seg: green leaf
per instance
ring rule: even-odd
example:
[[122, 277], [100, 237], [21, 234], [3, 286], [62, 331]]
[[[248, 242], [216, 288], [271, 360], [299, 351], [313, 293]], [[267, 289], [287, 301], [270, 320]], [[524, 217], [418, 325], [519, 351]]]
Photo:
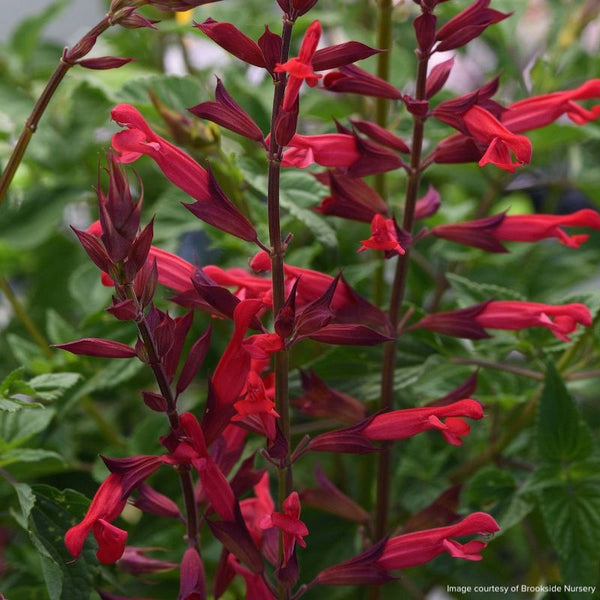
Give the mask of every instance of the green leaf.
[[466, 497], [470, 505], [477, 507], [477, 510], [491, 511], [498, 504], [503, 502], [509, 498], [516, 487], [516, 483], [514, 477], [508, 472], [492, 467], [478, 472], [471, 480], [466, 491]]
[[46, 313], [46, 329], [48, 336], [49, 343], [56, 344], [62, 343], [66, 340], [76, 339], [78, 334], [76, 329], [71, 326], [55, 309], [48, 309]]
[[37, 397], [50, 401], [60, 398], [64, 392], [74, 386], [82, 377], [80, 373], [63, 372], [65, 373], [53, 373], [40, 375], [31, 379], [28, 383], [33, 389]]
[[81, 520], [90, 502], [82, 495], [72, 490], [60, 491], [48, 485], [32, 485], [36, 501], [30, 513], [30, 537], [40, 556], [44, 576], [51, 600], [88, 600], [91, 593], [92, 577], [85, 559], [85, 554], [75, 562], [64, 546], [64, 534], [75, 522], [74, 517]]
[[199, 83], [195, 79], [188, 77], [156, 75], [151, 77], [145, 76], [125, 84], [119, 93], [120, 101], [134, 104], [138, 107], [143, 106], [153, 106], [148, 94], [149, 90], [156, 94], [161, 101], [171, 109], [186, 114], [188, 108], [197, 104], [206, 94]]
[[15, 334], [7, 334], [6, 340], [13, 354], [18, 362], [29, 366], [27, 368], [31, 370], [33, 364], [38, 363], [42, 360], [42, 356], [41, 349], [35, 344]]
[[585, 459], [593, 452], [593, 442], [588, 428], [582, 421], [578, 411], [560, 376], [552, 364], [548, 363], [544, 388], [540, 401], [536, 429], [537, 444], [540, 456], [545, 462], [558, 462], [562, 463]]
[[568, 484], [557, 486], [539, 495], [539, 503], [549, 537], [557, 551], [563, 580], [571, 585], [596, 585], [598, 578], [598, 570], [600, 559], [600, 546], [597, 541], [600, 537], [600, 485], [585, 483]]
[[13, 516], [20, 526], [27, 530], [28, 526], [27, 525], [30, 513], [35, 503], [35, 497], [29, 485], [22, 483], [14, 482], [13, 486], [16, 492], [21, 511], [19, 514], [15, 511], [12, 512]]
[[466, 305], [491, 300], [518, 300], [522, 301], [526, 300], [525, 296], [514, 290], [500, 286], [491, 284], [478, 283], [453, 273], [447, 273], [447, 277], [462, 304]]
[[64, 464], [64, 459], [57, 452], [42, 449], [32, 448], [18, 448], [4, 452], [0, 452], [0, 468], [14, 463], [25, 462], [30, 462], [37, 463], [43, 460], [49, 459], [56, 460]]
[[6, 451], [22, 445], [36, 434], [46, 429], [54, 416], [55, 412], [53, 409], [24, 409], [17, 412], [6, 412], [0, 413], [0, 449]]

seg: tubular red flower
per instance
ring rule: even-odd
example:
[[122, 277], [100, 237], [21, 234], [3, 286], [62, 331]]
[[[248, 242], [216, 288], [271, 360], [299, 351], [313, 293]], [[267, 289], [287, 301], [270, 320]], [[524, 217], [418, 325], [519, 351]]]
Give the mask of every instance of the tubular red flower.
[[322, 76], [315, 74], [312, 65], [312, 59], [318, 45], [321, 34], [321, 26], [319, 21], [314, 21], [307, 29], [302, 42], [298, 56], [293, 58], [282, 64], [278, 63], [274, 70], [277, 73], [287, 72], [289, 75], [281, 108], [285, 111], [291, 111], [298, 97], [300, 88], [304, 80], [309, 86], [314, 87]]
[[419, 408], [398, 410], [377, 415], [370, 420], [362, 432], [368, 440], [390, 440], [403, 439], [431, 429], [438, 429], [450, 445], [462, 445], [461, 437], [467, 436], [471, 428], [461, 417], [477, 420], [483, 418], [483, 410], [481, 404], [475, 400], [469, 399], [463, 399], [444, 406], [431, 406]]
[[289, 167], [305, 168], [315, 163], [327, 167], [349, 167], [361, 158], [355, 136], [346, 134], [341, 134], [304, 135], [295, 134], [287, 144], [288, 148], [283, 155], [282, 166]]
[[572, 90], [565, 90], [527, 98], [509, 105], [501, 118], [502, 123], [513, 132], [517, 133], [543, 127], [553, 122], [565, 113], [576, 124], [581, 125], [597, 119], [600, 114], [600, 105], [594, 106], [591, 110], [587, 110], [575, 103], [575, 100], [582, 100], [600, 97], [600, 79], [593, 79]]
[[461, 544], [452, 538], [474, 535], [490, 535], [500, 530], [499, 526], [491, 516], [485, 513], [478, 512], [470, 515], [455, 525], [407, 533], [387, 540], [382, 540], [361, 554], [339, 564], [326, 568], [316, 577], [315, 582], [324, 585], [355, 585], [368, 584], [377, 585], [387, 583], [391, 578], [388, 571], [421, 565], [444, 553], [449, 553], [452, 557], [475, 561], [482, 560], [481, 552], [486, 546], [486, 542], [475, 540]]
[[[524, 136], [516, 134], [510, 131], [488, 111], [479, 106], [474, 105], [463, 116], [465, 125], [474, 139], [483, 144], [487, 145], [487, 149], [479, 162], [480, 166], [491, 163], [509, 171], [513, 172], [516, 166], [520, 166], [529, 163], [531, 158], [531, 142]], [[510, 155], [512, 150], [518, 162], [513, 162]]]
[[571, 339], [566, 335], [575, 331], [577, 324], [589, 327], [593, 321], [589, 310], [584, 304], [575, 303], [560, 305], [550, 305], [538, 303], [513, 301], [496, 301], [487, 303], [481, 312], [475, 318], [480, 325], [485, 328], [513, 330], [517, 330], [529, 327], [544, 327], [548, 329], [558, 338], [567, 342]]
[[245, 390], [242, 396], [242, 399], [234, 403], [237, 414], [232, 417], [231, 421], [242, 421], [249, 416], [254, 415], [259, 416], [269, 440], [274, 440], [276, 435], [275, 424], [275, 419], [280, 416], [275, 410], [275, 404], [272, 399], [268, 396], [264, 383], [260, 376], [255, 371], [250, 370], [247, 378]]
[[153, 158], [169, 180], [182, 189], [192, 197], [202, 201], [211, 199], [208, 187], [208, 173], [187, 154], [154, 132], [136, 108], [127, 104], [120, 104], [112, 109], [111, 116], [119, 125], [126, 126], [127, 130], [116, 133], [112, 139], [113, 148], [119, 153], [118, 160], [122, 163], [130, 163], [136, 161], [141, 155], [145, 154]]
[[577, 325], [590, 326], [592, 322], [590, 311], [585, 305], [578, 303], [555, 305], [518, 301], [490, 301], [455, 311], [430, 314], [419, 321], [413, 328], [423, 328], [453, 336], [474, 339], [480, 339], [489, 336], [484, 329], [519, 330], [531, 327], [543, 327], [548, 329], [559, 339], [566, 342], [571, 341], [567, 334], [574, 332]]
[[583, 209], [567, 215], [549, 215], [545, 214], [527, 215], [507, 215], [494, 230], [493, 235], [498, 239], [505, 241], [518, 241], [523, 242], [538, 241], [545, 238], [554, 237], [558, 239], [561, 244], [571, 248], [577, 248], [589, 238], [588, 234], [568, 235], [561, 227], [585, 227], [600, 231], [600, 214], [592, 209]]
[[149, 126], [137, 109], [127, 104], [120, 104], [111, 111], [112, 119], [129, 129], [115, 134], [112, 139], [113, 148], [119, 153], [119, 162], [126, 163], [134, 162], [143, 154], [150, 156], [172, 183], [180, 188], [198, 202], [184, 205], [196, 216], [209, 224], [246, 241], [257, 241], [257, 235], [252, 225], [238, 210], [219, 187], [213, 176], [204, 169], [186, 153], [155, 133]]
[[474, 540], [462, 545], [451, 538], [479, 534], [490, 535], [500, 530], [499, 526], [491, 516], [485, 513], [478, 512], [470, 515], [455, 525], [410, 533], [392, 538], [386, 542], [382, 554], [377, 560], [377, 564], [386, 570], [401, 569], [419, 565], [429, 561], [441, 554], [447, 553], [456, 558], [462, 558], [466, 560], [477, 561], [482, 559], [481, 550], [486, 547], [487, 543]]
[[98, 544], [97, 559], [103, 563], [112, 563], [117, 561], [123, 553], [128, 533], [110, 524], [110, 523], [120, 515], [126, 503], [127, 498], [123, 496], [123, 474], [111, 473], [104, 481], [98, 489], [83, 520], [78, 524], [68, 530], [65, 535], [65, 545], [70, 554], [75, 557], [79, 556], [82, 550], [85, 539], [92, 529]]
[[397, 229], [394, 219], [387, 218], [380, 214], [375, 214], [371, 224], [371, 237], [367, 240], [361, 240], [362, 245], [357, 252], [362, 252], [368, 249], [381, 250], [394, 253], [401, 255], [405, 255], [405, 249], [399, 244]]
[[568, 226], [588, 227], [600, 231], [600, 215], [597, 211], [590, 209], [583, 209], [568, 215], [551, 215], [543, 214], [521, 215], [509, 215], [501, 214], [486, 218], [472, 221], [436, 226], [429, 233], [433, 235], [459, 243], [476, 247], [493, 252], [506, 252], [506, 248], [499, 242], [503, 241], [533, 242], [552, 237], [557, 238], [559, 242], [571, 248], [578, 248], [590, 237], [586, 234], [568, 235], [561, 227]]
[[300, 512], [300, 504], [299, 497], [297, 492], [292, 492], [283, 502], [284, 513], [274, 512], [264, 517], [261, 522], [260, 526], [264, 529], [275, 527], [281, 530], [283, 534], [283, 549], [282, 566], [284, 567], [293, 555], [294, 549], [296, 543], [303, 547], [306, 547], [306, 543], [303, 538], [309, 534], [308, 530], [305, 524], [299, 520]]

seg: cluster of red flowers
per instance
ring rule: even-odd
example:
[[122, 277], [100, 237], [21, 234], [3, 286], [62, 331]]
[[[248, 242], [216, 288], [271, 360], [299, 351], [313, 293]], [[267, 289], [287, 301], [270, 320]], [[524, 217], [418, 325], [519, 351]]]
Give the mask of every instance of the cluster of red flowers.
[[[285, 304], [275, 311], [270, 248], [260, 240], [253, 223], [230, 201], [212, 174], [183, 151], [155, 133], [135, 107], [121, 103], [112, 110], [112, 118], [125, 129], [114, 135], [108, 162], [109, 187], [106, 193], [98, 186], [99, 220], [86, 231], [75, 231], [84, 248], [115, 292], [111, 315], [137, 325], [139, 337], [135, 347], [110, 340], [86, 338], [59, 346], [77, 354], [118, 358], [138, 357], [153, 369], [160, 391], [143, 391], [145, 405], [168, 416], [171, 431], [161, 439], [165, 454], [104, 460], [111, 473], [98, 490], [84, 519], [66, 533], [65, 544], [72, 555], [78, 557], [91, 530], [98, 543], [98, 560], [148, 572], [172, 567], [146, 557], [146, 549], [126, 547], [127, 533], [113, 525], [129, 498], [145, 512], [187, 521], [188, 545], [181, 562], [180, 600], [206, 598], [203, 563], [197, 537], [197, 508], [203, 508], [203, 521], [224, 547], [215, 580], [215, 598], [222, 594], [236, 574], [245, 579], [248, 598], [274, 598], [274, 588], [264, 562], [272, 564], [278, 584], [289, 590], [299, 578], [295, 546], [305, 547], [309, 530], [300, 517], [300, 501], [318, 504], [360, 523], [366, 512], [321, 475], [319, 490], [293, 491], [276, 507], [270, 494], [267, 470], [254, 468], [253, 457], [239, 464], [249, 431], [265, 438], [267, 459], [282, 469], [309, 452], [379, 452], [377, 442], [403, 439], [436, 429], [450, 445], [460, 445], [471, 430], [467, 420], [482, 420], [485, 408], [473, 398], [473, 382], [426, 406], [368, 415], [361, 401], [328, 387], [315, 373], [303, 373], [304, 394], [294, 404], [310, 416], [334, 418], [349, 425], [303, 442], [292, 452], [281, 423], [270, 359], [306, 338], [335, 345], [373, 345], [396, 340], [399, 333], [383, 311], [358, 294], [342, 277], [283, 264]], [[450, 60], [432, 69], [426, 81], [426, 99], [414, 98], [352, 64], [380, 51], [353, 41], [317, 50], [322, 29], [318, 20], [308, 26], [297, 57], [282, 61], [282, 38], [268, 29], [256, 43], [231, 24], [207, 19], [196, 27], [240, 60], [266, 70], [278, 86], [286, 86], [271, 134], [267, 137], [218, 80], [215, 101], [198, 104], [190, 112], [257, 142], [273, 161], [273, 148], [279, 149], [282, 167], [304, 168], [316, 164], [330, 169], [315, 176], [331, 189], [316, 209], [321, 213], [371, 224], [371, 234], [357, 250], [382, 250], [388, 258], [402, 256], [422, 238], [400, 228], [383, 198], [361, 178], [388, 171], [415, 168], [401, 158], [412, 150], [402, 138], [369, 121], [353, 121], [350, 128], [339, 124], [337, 133], [305, 136], [296, 132], [303, 83], [334, 92], [347, 92], [399, 100], [418, 121], [436, 118], [458, 130], [432, 149], [428, 164], [475, 161], [511, 170], [530, 161], [532, 145], [522, 132], [549, 124], [565, 114], [578, 125], [598, 117], [600, 106], [587, 110], [575, 102], [600, 96], [600, 80], [589, 81], [576, 89], [534, 97], [504, 107], [492, 100], [497, 80], [465, 96], [430, 107], [430, 101], [443, 86], [454, 64]], [[152, 244], [152, 222], [140, 231], [141, 201], [133, 201], [121, 164], [133, 163], [144, 154], [153, 159], [167, 178], [195, 201], [184, 206], [201, 221], [259, 247], [248, 269], [196, 266]], [[422, 564], [443, 553], [469, 560], [479, 560], [486, 543], [477, 539], [461, 544], [453, 538], [498, 532], [499, 526], [489, 514], [475, 513], [440, 527], [377, 540], [360, 555], [322, 570], [310, 585], [380, 584], [391, 580], [390, 571]], [[427, 315], [403, 331], [423, 329], [470, 339], [489, 337], [486, 329], [546, 328], [565, 342], [578, 325], [591, 325], [590, 311], [582, 304], [553, 305], [491, 300], [470, 308]], [[475, 221], [434, 227], [424, 233], [490, 251], [506, 251], [503, 241], [531, 242], [554, 236], [567, 246], [577, 248], [588, 236], [567, 234], [562, 227], [579, 226], [600, 229], [599, 213], [587, 209], [567, 216], [503, 214]], [[175, 303], [233, 321], [233, 333], [209, 381], [206, 409], [200, 420], [191, 413], [178, 414], [177, 400], [200, 370], [210, 343], [210, 330], [194, 342], [184, 362], [181, 357], [192, 322], [192, 311], [175, 318], [153, 306], [157, 282], [177, 292]], [[421, 59], [465, 44], [508, 15], [489, 8], [490, 0], [477, 0], [438, 29], [434, 12], [437, 0], [419, 0], [420, 14], [414, 22]], [[178, 471], [185, 489], [193, 470], [197, 479], [183, 517], [175, 504], [145, 482], [162, 465]], [[316, 0], [277, 0], [289, 24], [312, 8]], [[423, 220], [437, 211], [441, 200], [433, 187], [416, 204], [415, 217]], [[175, 11], [207, 2], [162, 0], [150, 3]], [[273, 332], [264, 325], [268, 311], [273, 312]]]

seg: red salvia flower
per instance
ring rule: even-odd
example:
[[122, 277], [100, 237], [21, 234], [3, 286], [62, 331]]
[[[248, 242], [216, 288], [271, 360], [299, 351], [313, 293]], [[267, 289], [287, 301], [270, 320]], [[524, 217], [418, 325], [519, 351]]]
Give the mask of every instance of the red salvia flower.
[[313, 87], [317, 85], [318, 79], [323, 77], [313, 72], [312, 59], [320, 39], [321, 33], [321, 26], [319, 21], [314, 21], [307, 29], [302, 42], [298, 56], [293, 58], [282, 64], [278, 63], [275, 68], [275, 73], [280, 73], [287, 72], [289, 75], [281, 108], [285, 111], [292, 111], [297, 100], [302, 82], [305, 81], [309, 86]]
[[92, 529], [98, 544], [97, 558], [100, 562], [109, 564], [117, 561], [123, 554], [127, 537], [127, 532], [120, 529], [110, 523], [120, 515], [126, 503], [127, 497], [123, 495], [123, 474], [111, 473], [104, 481], [98, 489], [83, 520], [78, 524], [68, 530], [65, 535], [65, 545], [70, 554], [75, 557], [79, 556], [82, 550], [85, 539]]
[[112, 146], [119, 153], [118, 161], [124, 163], [132, 163], [145, 153], [152, 158], [170, 181], [198, 201], [192, 204], [184, 204], [191, 212], [204, 221], [224, 231], [247, 241], [257, 241], [257, 234], [250, 222], [246, 219], [225, 195], [212, 176], [187, 154], [154, 132], [149, 126], [137, 109], [127, 104], [120, 104], [111, 111], [112, 119], [128, 129], [115, 134], [112, 139]]
[[397, 410], [373, 416], [353, 426], [321, 434], [312, 439], [308, 446], [310, 450], [346, 453], [365, 453], [377, 451], [377, 448], [369, 442], [373, 441], [394, 440], [404, 439], [432, 429], [439, 430], [447, 442], [457, 446], [462, 444], [461, 438], [469, 434], [470, 428], [463, 418], [479, 420], [483, 417], [483, 408], [476, 400], [463, 399], [443, 406], [427, 406], [420, 408]]
[[387, 218], [380, 214], [375, 214], [371, 224], [371, 237], [367, 240], [360, 241], [362, 245], [357, 252], [362, 252], [368, 249], [381, 250], [401, 255], [405, 255], [405, 250], [399, 243], [396, 223], [393, 219]]
[[[465, 113], [463, 119], [466, 127], [475, 140], [487, 146], [487, 150], [479, 161], [480, 166], [491, 163], [509, 171], [513, 172], [516, 166], [520, 166], [529, 163], [531, 158], [531, 142], [524, 136], [513, 133], [508, 129], [489, 112], [476, 104]], [[515, 155], [517, 161], [512, 161], [511, 152]]]
[[489, 514], [478, 512], [470, 515], [455, 525], [410, 533], [392, 538], [386, 542], [382, 553], [376, 562], [385, 570], [401, 569], [422, 564], [431, 560], [440, 554], [447, 553], [453, 557], [473, 561], [478, 561], [482, 559], [481, 552], [487, 544], [481, 541], [473, 540], [463, 545], [451, 538], [479, 534], [489, 535], [499, 531], [500, 527]]
[[531, 327], [543, 327], [548, 329], [558, 338], [563, 341], [571, 341], [567, 334], [574, 332], [577, 325], [590, 326], [592, 322], [590, 311], [585, 305], [578, 303], [555, 305], [518, 301], [490, 301], [463, 309], [427, 315], [411, 328], [424, 328], [451, 336], [475, 339], [490, 337], [484, 329], [519, 330]]
[[586, 234], [568, 235], [562, 227], [588, 227], [600, 231], [600, 215], [597, 211], [590, 209], [583, 209], [567, 215], [534, 214], [530, 215], [509, 215], [501, 214], [486, 218], [472, 221], [436, 226], [429, 233], [436, 236], [456, 242], [477, 247], [494, 252], [505, 252], [506, 248], [499, 242], [505, 241], [526, 242], [534, 242], [547, 238], [557, 238], [561, 244], [571, 248], [579, 248], [590, 236]]
[[483, 410], [481, 404], [475, 400], [469, 399], [463, 399], [444, 406], [430, 406], [419, 408], [405, 409], [379, 414], [372, 418], [363, 430], [363, 435], [370, 440], [394, 440], [407, 438], [427, 430], [436, 429], [440, 431], [445, 439], [449, 444], [458, 446], [462, 444], [462, 438], [470, 433], [470, 427], [461, 417], [477, 420], [483, 418]]
[[591, 110], [587, 110], [574, 102], [578, 100], [583, 100], [595, 98], [600, 98], [600, 79], [593, 79], [572, 90], [565, 90], [532, 97], [510, 104], [502, 115], [501, 121], [507, 128], [516, 133], [546, 126], [565, 114], [574, 122], [579, 125], [595, 120], [600, 116], [600, 105], [594, 106]]
[[283, 535], [283, 549], [282, 566], [285, 567], [292, 556], [294, 552], [296, 542], [302, 547], [306, 547], [306, 543], [303, 538], [308, 535], [308, 530], [305, 524], [299, 520], [300, 512], [300, 504], [299, 497], [297, 492], [292, 492], [283, 502], [284, 513], [274, 512], [269, 515], [265, 516], [261, 522], [261, 527], [264, 529], [275, 527], [282, 531]]
[[428, 562], [441, 554], [447, 553], [452, 557], [475, 561], [482, 560], [481, 552], [487, 545], [484, 541], [474, 540], [461, 544], [452, 538], [476, 535], [490, 535], [500, 530], [499, 526], [491, 516], [485, 513], [478, 512], [470, 515], [455, 525], [413, 532], [379, 542], [363, 553], [347, 561], [327, 568], [318, 575], [314, 582], [324, 585], [349, 585], [380, 584], [391, 581], [387, 571], [417, 566]]
[[349, 167], [358, 161], [361, 157], [355, 135], [336, 133], [334, 134], [306, 135], [295, 134], [287, 144], [288, 148], [283, 155], [282, 166], [287, 167], [305, 168], [315, 163], [327, 167]]
[[275, 419], [280, 416], [275, 410], [275, 404], [272, 399], [268, 396], [264, 383], [260, 376], [254, 371], [250, 370], [247, 378], [245, 392], [243, 392], [241, 400], [234, 403], [237, 414], [232, 417], [231, 421], [242, 421], [247, 417], [252, 415], [256, 416], [260, 419], [269, 440], [274, 440], [276, 435], [275, 424]]

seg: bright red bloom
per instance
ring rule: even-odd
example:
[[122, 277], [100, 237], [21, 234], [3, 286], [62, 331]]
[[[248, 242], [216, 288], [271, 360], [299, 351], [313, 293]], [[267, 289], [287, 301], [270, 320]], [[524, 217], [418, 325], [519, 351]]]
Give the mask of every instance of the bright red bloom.
[[486, 304], [481, 313], [476, 317], [476, 321], [484, 328], [517, 330], [529, 327], [544, 327], [550, 330], [555, 336], [563, 341], [571, 341], [567, 335], [575, 330], [578, 324], [590, 326], [593, 321], [589, 310], [585, 305], [577, 303], [556, 306], [538, 303], [511, 301], [494, 301]]
[[254, 415], [260, 419], [269, 440], [274, 440], [276, 435], [275, 426], [275, 420], [280, 415], [274, 410], [275, 404], [271, 398], [267, 394], [264, 382], [256, 371], [250, 370], [247, 378], [245, 391], [240, 400], [234, 403], [237, 414], [232, 417], [231, 421], [243, 421], [246, 417]]
[[136, 108], [127, 104], [120, 104], [112, 109], [111, 114], [112, 119], [128, 129], [115, 134], [112, 139], [113, 148], [119, 153], [118, 160], [122, 163], [130, 163], [135, 161], [144, 154], [153, 158], [169, 180], [182, 189], [192, 197], [202, 201], [209, 200], [211, 196], [208, 189], [208, 173], [187, 154], [154, 132]]
[[382, 554], [376, 562], [386, 570], [401, 569], [419, 565], [429, 561], [441, 554], [446, 553], [453, 557], [473, 561], [482, 560], [481, 551], [487, 544], [481, 541], [473, 540], [463, 545], [451, 538], [479, 534], [489, 535], [500, 530], [499, 526], [491, 516], [485, 513], [479, 512], [470, 515], [455, 525], [410, 533], [392, 538], [385, 544]]
[[[483, 144], [487, 145], [487, 149], [479, 162], [480, 166], [491, 163], [509, 171], [513, 172], [516, 166], [528, 164], [531, 158], [531, 142], [524, 136], [516, 134], [508, 129], [489, 112], [476, 104], [470, 108], [464, 115], [463, 119], [466, 127], [475, 140]], [[511, 152], [515, 155], [517, 162], [512, 161]]]
[[315, 163], [327, 167], [349, 167], [361, 158], [355, 136], [347, 134], [334, 133], [336, 134], [306, 135], [295, 134], [287, 144], [288, 148], [283, 155], [282, 166], [289, 167], [305, 168]]
[[450, 445], [462, 445], [461, 438], [469, 434], [470, 426], [461, 417], [478, 420], [483, 418], [483, 410], [481, 404], [475, 400], [469, 399], [463, 399], [444, 406], [430, 406], [419, 408], [405, 409], [379, 414], [371, 419], [363, 431], [364, 436], [371, 440], [390, 440], [403, 439], [431, 429], [438, 429]]
[[236, 499], [230, 485], [221, 470], [207, 451], [205, 439], [201, 427], [194, 415], [190, 413], [183, 413], [180, 417], [180, 422], [188, 441], [179, 443], [172, 454], [175, 462], [179, 464], [191, 464], [197, 470], [205, 493], [211, 503], [212, 507], [224, 521], [232, 522], [236, 520], [235, 513]]
[[405, 249], [399, 244], [397, 229], [394, 219], [387, 218], [380, 214], [375, 214], [371, 224], [371, 237], [367, 240], [360, 241], [362, 245], [357, 252], [362, 252], [368, 249], [389, 251], [401, 255], [405, 255]]
[[505, 252], [506, 248], [499, 242], [505, 241], [533, 242], [552, 237], [557, 238], [560, 243], [572, 248], [577, 248], [590, 237], [586, 234], [568, 235], [561, 227], [568, 226], [589, 227], [600, 231], [600, 215], [597, 211], [590, 209], [583, 209], [574, 213], [563, 215], [536, 214], [528, 215], [507, 215], [501, 214], [486, 218], [472, 221], [436, 226], [429, 233], [433, 235], [459, 243], [476, 247], [493, 252]]
[[113, 148], [119, 153], [119, 163], [132, 163], [145, 153], [152, 158], [170, 181], [198, 201], [192, 204], [184, 204], [191, 212], [204, 221], [224, 231], [247, 241], [257, 241], [257, 235], [251, 223], [245, 218], [225, 195], [212, 176], [186, 153], [155, 133], [149, 126], [137, 109], [127, 104], [119, 104], [111, 112], [112, 119], [128, 129], [115, 134], [112, 139]]
[[270, 492], [269, 479], [268, 472], [265, 472], [258, 483], [254, 487], [255, 497], [247, 498], [240, 502], [240, 506], [244, 520], [257, 546], [260, 547], [263, 536], [265, 530], [259, 526], [264, 517], [273, 513], [275, 505]]
[[251, 365], [251, 359], [268, 356], [273, 352], [280, 350], [283, 346], [283, 340], [275, 334], [261, 334], [244, 339], [245, 334], [252, 320], [264, 304], [261, 300], [254, 299], [241, 301], [234, 310], [234, 333], [215, 370], [212, 381], [218, 405], [231, 405], [239, 398], [247, 381]]
[[509, 105], [501, 117], [502, 123], [512, 131], [516, 133], [546, 126], [565, 114], [576, 124], [581, 125], [597, 119], [600, 114], [600, 105], [595, 106], [590, 110], [584, 109], [574, 101], [596, 98], [600, 98], [600, 79], [593, 79], [572, 90], [565, 90], [527, 98]]
[[283, 550], [282, 567], [285, 567], [293, 554], [296, 542], [302, 547], [306, 547], [306, 543], [302, 537], [308, 535], [308, 530], [305, 524], [299, 520], [300, 512], [300, 504], [299, 497], [297, 492], [292, 492], [283, 502], [284, 513], [274, 512], [270, 515], [266, 515], [262, 520], [260, 526], [264, 529], [275, 527], [281, 530], [283, 534]]
[[497, 239], [505, 241], [536, 241], [553, 236], [558, 239], [560, 243], [572, 248], [577, 248], [589, 238], [588, 234], [568, 235], [561, 227], [587, 227], [600, 231], [600, 215], [597, 211], [590, 209], [583, 209], [567, 215], [549, 215], [545, 214], [527, 215], [507, 215], [494, 231], [494, 235]]
[[481, 552], [487, 545], [484, 541], [474, 540], [461, 544], [452, 538], [474, 535], [490, 535], [500, 530], [499, 526], [491, 516], [485, 513], [479, 512], [470, 515], [455, 525], [412, 532], [379, 542], [361, 554], [342, 563], [325, 568], [314, 581], [322, 585], [342, 585], [381, 584], [391, 581], [387, 571], [417, 566], [425, 563], [444, 553], [448, 553], [452, 557], [475, 561], [482, 560]]
[[127, 497], [123, 495], [123, 474], [111, 473], [104, 481], [98, 489], [83, 520], [78, 524], [68, 530], [65, 535], [65, 545], [70, 554], [75, 557], [79, 556], [82, 550], [85, 539], [92, 529], [98, 544], [97, 558], [102, 563], [108, 564], [116, 562], [123, 554], [128, 533], [116, 527], [110, 523], [120, 515], [126, 503]]
[[578, 303], [555, 305], [518, 301], [490, 301], [460, 310], [429, 314], [411, 328], [423, 328], [449, 335], [471, 339], [490, 337], [484, 329], [519, 330], [531, 327], [543, 327], [548, 329], [559, 339], [566, 342], [571, 341], [567, 334], [574, 332], [577, 325], [590, 326], [592, 322], [590, 311], [585, 305]]
[[280, 73], [287, 72], [289, 75], [281, 108], [285, 111], [291, 111], [298, 97], [300, 88], [304, 80], [312, 88], [317, 85], [318, 81], [322, 76], [314, 73], [311, 61], [318, 45], [321, 34], [321, 26], [319, 21], [314, 21], [307, 29], [301, 45], [298, 57], [292, 58], [285, 63], [278, 63], [275, 68], [275, 73]]

